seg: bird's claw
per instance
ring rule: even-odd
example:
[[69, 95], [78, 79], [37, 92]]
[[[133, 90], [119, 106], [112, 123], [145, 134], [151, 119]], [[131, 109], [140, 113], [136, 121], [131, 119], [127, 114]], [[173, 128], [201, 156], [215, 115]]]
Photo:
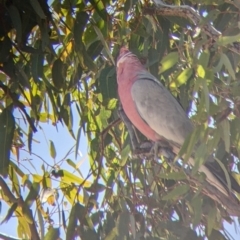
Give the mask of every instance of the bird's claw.
[[170, 160], [170, 162], [173, 158], [174, 160], [174, 155], [169, 144], [165, 141], [159, 141], [155, 142], [151, 150], [151, 151], [154, 156], [154, 160], [158, 160], [159, 156], [162, 156]]
[[143, 143], [138, 147], [134, 149], [133, 154], [133, 156], [135, 156], [143, 158], [150, 157], [154, 157], [154, 160], [158, 160], [159, 156], [162, 156], [166, 158], [170, 161], [173, 161], [174, 157], [175, 159], [175, 155], [172, 151], [171, 147], [165, 142], [159, 141], [154, 143], [149, 141]]
[[144, 142], [139, 146], [134, 148], [133, 152], [133, 156], [139, 157], [142, 158], [149, 156], [149, 153], [151, 153], [151, 148], [152, 150], [153, 144], [150, 142]]

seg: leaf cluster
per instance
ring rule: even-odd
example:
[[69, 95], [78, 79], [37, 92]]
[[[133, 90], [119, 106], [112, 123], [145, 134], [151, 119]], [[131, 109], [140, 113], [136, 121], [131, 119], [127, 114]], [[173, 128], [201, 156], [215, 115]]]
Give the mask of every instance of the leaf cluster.
[[[179, 101], [199, 130], [196, 138], [201, 139], [204, 143], [198, 151], [198, 166], [204, 162], [203, 156], [213, 153], [239, 182], [240, 127], [239, 70], [239, 29], [237, 25], [240, 7], [237, 1], [183, 1], [200, 13], [202, 19], [199, 30], [209, 21], [223, 35], [213, 40], [202, 31], [198, 36], [194, 36], [193, 31], [195, 27], [191, 22], [178, 16], [163, 16], [155, 14], [143, 14], [143, 9], [149, 6], [148, 2], [141, 3], [135, 0], [112, 1], [108, 0], [64, 0], [60, 1], [30, 0], [26, 1], [6, 0], [0, 2], [0, 172], [3, 177], [8, 176], [8, 180], [0, 178], [2, 200], [10, 206], [3, 222], [7, 222], [14, 214], [18, 219], [17, 236], [26, 239], [56, 239], [65, 234], [67, 239], [81, 238], [94, 240], [137, 239], [155, 240], [166, 239], [230, 239], [223, 225], [223, 219], [231, 223], [235, 220], [230, 217], [225, 208], [204, 193], [204, 175], [195, 174], [196, 181], [192, 183], [181, 167], [175, 172], [164, 158], [157, 162], [151, 159], [134, 157], [131, 153], [130, 140], [126, 128], [117, 115], [117, 87], [114, 60], [121, 46], [125, 44], [139, 57], [153, 75], [159, 79]], [[33, 156], [32, 146], [35, 132], [40, 130], [40, 123], [50, 123], [54, 126], [64, 125], [72, 138], [77, 142], [73, 152], [77, 158], [82, 134], [86, 136], [89, 148], [88, 160], [90, 167], [88, 178], [83, 178], [78, 164], [67, 156], [62, 160], [70, 166], [70, 170], [44, 160], [42, 156], [38, 158], [42, 163], [42, 168], [37, 175], [25, 171], [25, 163], [21, 161], [20, 152], [25, 149]], [[58, 151], [51, 140], [50, 145], [50, 154], [55, 162]], [[54, 226], [53, 214], [57, 212], [60, 225]], [[79, 117], [78, 132], [73, 131], [73, 123]], [[53, 189], [54, 182], [58, 181], [57, 191], [62, 200]], [[51, 210], [45, 209], [43, 205], [43, 197]], [[172, 1], [181, 5], [182, 1]], [[32, 214], [33, 208], [36, 214]]]

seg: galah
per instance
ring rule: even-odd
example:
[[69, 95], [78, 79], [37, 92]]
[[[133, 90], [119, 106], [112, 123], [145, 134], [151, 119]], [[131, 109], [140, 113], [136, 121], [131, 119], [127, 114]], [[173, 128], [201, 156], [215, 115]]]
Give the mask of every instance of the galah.
[[[117, 68], [117, 73], [118, 93], [124, 111], [131, 122], [139, 131], [149, 139], [155, 142], [161, 141], [165, 141], [172, 147], [174, 154], [178, 153], [186, 138], [188, 136], [192, 133], [194, 127], [191, 121], [179, 103], [163, 85], [150, 73], [146, 70], [137, 57], [125, 47], [122, 47], [116, 62]], [[228, 187], [224, 172], [215, 161], [208, 161], [199, 167], [199, 171], [205, 173], [207, 181], [227, 196], [229, 196]], [[240, 187], [234, 178], [229, 174], [231, 182], [231, 188], [235, 191], [240, 193]], [[191, 156], [189, 163], [194, 167], [194, 160]]]

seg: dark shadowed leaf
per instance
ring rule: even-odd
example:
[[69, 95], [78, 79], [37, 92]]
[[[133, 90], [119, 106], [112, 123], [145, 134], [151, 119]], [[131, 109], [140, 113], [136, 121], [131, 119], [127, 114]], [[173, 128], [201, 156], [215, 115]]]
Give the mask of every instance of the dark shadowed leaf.
[[[0, 40], [0, 62], [5, 62], [8, 58], [12, 47], [10, 39], [8, 37], [4, 37], [4, 38]], [[4, 79], [4, 76], [1, 77]]]
[[99, 40], [98, 40], [94, 42], [88, 47], [87, 52], [90, 57], [94, 60], [95, 58], [99, 56], [103, 48], [103, 45], [101, 41]]
[[12, 188], [13, 193], [16, 193], [17, 196], [20, 197], [21, 191], [20, 184], [17, 176], [15, 171], [13, 167], [9, 164], [9, 177], [11, 180], [13, 185]]
[[97, 12], [103, 19], [103, 20], [108, 21], [108, 15], [102, 0], [89, 0], [89, 1]]
[[79, 214], [77, 210], [78, 208], [78, 204], [75, 204], [72, 208], [70, 213], [69, 218], [66, 234], [66, 240], [70, 240], [74, 239], [74, 237], [76, 234], [75, 230], [77, 226], [78, 218], [77, 214], [78, 215]]
[[85, 12], [81, 12], [81, 11], [77, 13], [75, 22], [74, 27], [74, 37], [77, 45], [78, 44], [81, 42], [82, 42], [82, 37], [84, 29], [88, 21], [89, 17], [87, 13]]
[[29, 0], [34, 10], [38, 15], [41, 19], [46, 19], [46, 15], [44, 13], [42, 8], [41, 7], [41, 6], [37, 0]]
[[102, 192], [105, 188], [106, 187], [102, 184], [98, 183], [94, 183], [89, 187], [85, 187], [85, 190], [89, 192], [94, 193]]
[[220, 240], [225, 240], [229, 239], [225, 237], [221, 232], [214, 229], [213, 229], [211, 234], [208, 239], [211, 240], [217, 240], [215, 239]]
[[212, 207], [209, 211], [207, 218], [207, 232], [208, 236], [210, 236], [215, 225], [216, 219], [217, 211], [215, 207]]
[[4, 176], [4, 177], [7, 176], [9, 163], [10, 153], [13, 138], [15, 126], [15, 120], [10, 109], [9, 108], [5, 108], [0, 114], [0, 160], [1, 158], [0, 165], [0, 174]]
[[128, 235], [128, 230], [130, 222], [130, 216], [129, 212], [126, 211], [121, 213], [120, 214], [118, 217], [116, 227], [117, 225], [118, 239], [120, 240], [124, 240]]
[[17, 42], [20, 44], [22, 40], [22, 23], [18, 9], [13, 5], [10, 5], [8, 9], [9, 14], [11, 18], [14, 28], [15, 28], [17, 33], [16, 38]]
[[100, 91], [101, 92], [103, 96], [103, 100], [108, 100], [113, 98], [117, 98], [117, 85], [115, 77], [115, 69], [112, 67], [105, 67], [101, 72], [98, 81], [99, 81], [99, 85]]
[[8, 210], [7, 214], [3, 220], [2, 219], [1, 224], [6, 223], [9, 221], [13, 214], [16, 209], [17, 209], [18, 205], [17, 203], [13, 203], [9, 209]]
[[186, 175], [184, 172], [170, 172], [168, 173], [161, 173], [157, 176], [160, 178], [167, 179], [177, 180], [181, 180], [186, 179], [187, 176]]
[[39, 183], [35, 182], [33, 183], [32, 184], [30, 188], [30, 190], [25, 200], [25, 203], [30, 207], [36, 199], [39, 193], [40, 187]]
[[64, 85], [64, 83], [66, 79], [66, 68], [64, 64], [61, 60], [62, 59], [58, 59], [54, 61], [52, 69], [52, 79], [53, 83], [56, 88], [61, 89]]

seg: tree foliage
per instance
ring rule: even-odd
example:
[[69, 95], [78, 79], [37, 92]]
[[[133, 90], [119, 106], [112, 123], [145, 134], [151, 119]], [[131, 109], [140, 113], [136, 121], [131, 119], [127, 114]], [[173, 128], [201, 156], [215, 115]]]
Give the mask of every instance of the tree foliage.
[[[240, 32], [238, 23], [240, 8], [238, 1], [217, 0], [213, 1], [165, 1], [177, 7], [169, 11], [165, 11], [149, 1], [123, 0], [119, 1], [101, 0], [69, 0], [48, 2], [44, 0], [0, 0], [0, 174], [5, 178], [0, 178], [2, 200], [10, 206], [3, 222], [7, 221], [15, 215], [18, 220], [17, 232], [19, 237], [26, 239], [56, 239], [66, 234], [66, 239], [73, 239], [78, 236], [83, 240], [88, 239], [94, 240], [137, 239], [155, 240], [166, 239], [230, 239], [222, 224], [223, 220], [233, 223], [233, 219], [224, 205], [206, 193], [204, 176], [193, 169], [192, 180], [182, 168], [174, 169], [171, 164], [163, 158], [156, 162], [152, 157], [133, 156], [128, 131], [117, 115], [118, 98], [115, 67], [114, 62], [120, 47], [125, 44], [139, 57], [153, 75], [157, 77], [180, 102], [191, 118], [197, 129], [193, 143], [197, 139], [204, 139], [204, 144], [199, 147], [196, 158], [198, 166], [202, 164], [205, 156], [214, 152], [224, 169], [230, 171], [237, 180], [239, 179], [240, 130], [240, 91], [239, 76], [240, 50], [239, 46]], [[85, 134], [88, 142], [91, 180], [83, 178], [74, 159], [63, 159], [75, 170], [74, 174], [69, 170], [45, 161], [39, 174], [29, 174], [24, 167], [24, 163], [19, 164], [19, 154], [23, 148], [32, 153], [32, 143], [35, 132], [40, 130], [39, 123], [51, 123], [57, 127], [62, 124], [67, 128], [71, 136], [76, 142], [75, 152], [77, 157], [81, 134]], [[54, 224], [53, 217], [42, 204], [41, 194], [45, 196], [48, 205], [59, 213], [58, 218], [60, 225]], [[79, 115], [80, 119], [78, 132], [73, 131], [73, 115]], [[55, 159], [57, 150], [53, 142], [49, 142], [51, 157]], [[54, 206], [56, 191], [65, 200]], [[187, 143], [182, 151], [188, 155], [191, 150], [191, 143]], [[64, 201], [71, 205], [71, 212], [64, 211]], [[58, 182], [57, 190], [53, 189], [52, 182], [55, 178]], [[182, 5], [192, 7], [192, 15], [185, 9]], [[208, 31], [214, 28], [219, 32], [215, 35]], [[20, 111], [21, 119], [16, 119], [16, 111]], [[23, 191], [26, 187], [27, 195], [23, 197]], [[37, 215], [31, 213], [36, 209]], [[145, 139], [139, 134], [139, 139]]]

